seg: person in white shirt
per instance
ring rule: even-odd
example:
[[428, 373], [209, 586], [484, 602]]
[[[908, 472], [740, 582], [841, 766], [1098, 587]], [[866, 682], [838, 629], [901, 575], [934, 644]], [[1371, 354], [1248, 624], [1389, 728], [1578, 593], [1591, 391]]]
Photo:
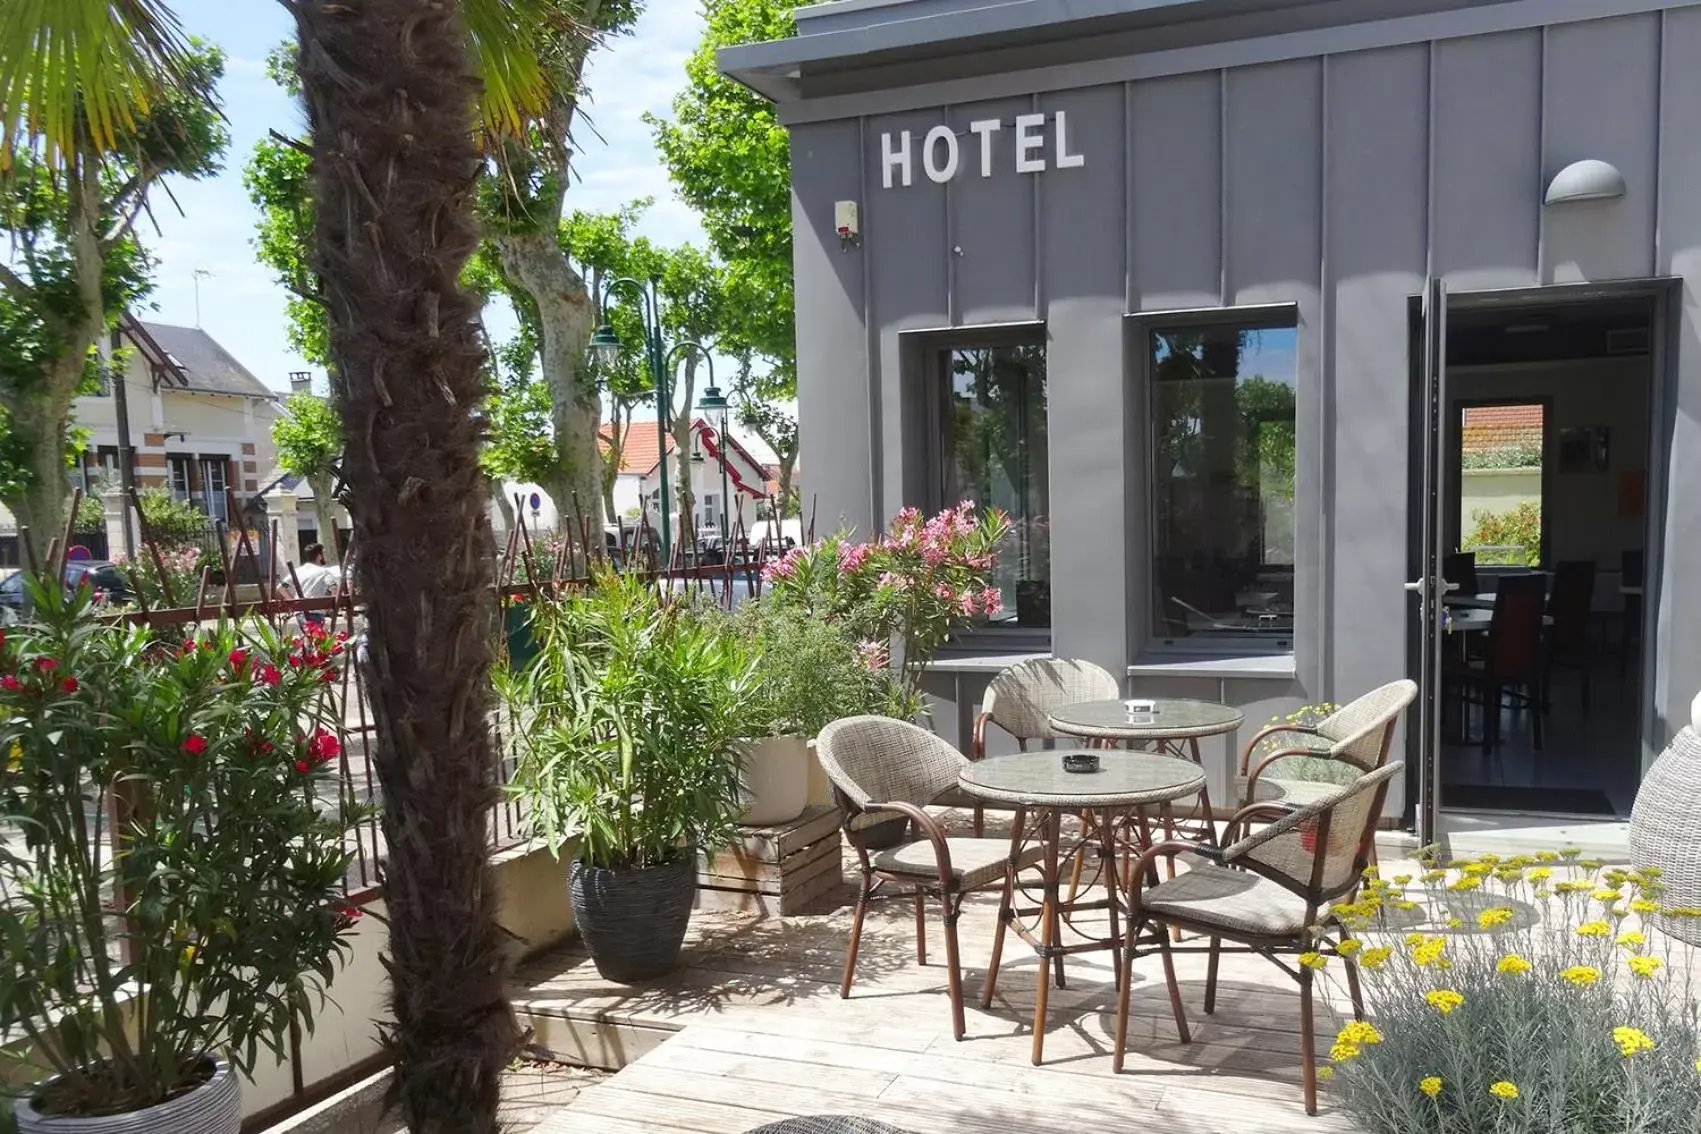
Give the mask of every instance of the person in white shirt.
[[[335, 594], [341, 579], [340, 570], [326, 565], [323, 546], [318, 543], [311, 543], [302, 548], [303, 563], [294, 570], [294, 580], [299, 583], [300, 595], [294, 595], [294, 585], [287, 581], [282, 583], [278, 598], [324, 599]], [[327, 611], [303, 611], [302, 620], [307, 626], [320, 627], [325, 623]]]

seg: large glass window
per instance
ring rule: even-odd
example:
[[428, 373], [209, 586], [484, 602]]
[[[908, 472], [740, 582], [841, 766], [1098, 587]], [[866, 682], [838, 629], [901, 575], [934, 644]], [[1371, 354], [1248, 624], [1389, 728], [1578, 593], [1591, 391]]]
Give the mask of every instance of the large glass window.
[[1294, 618], [1296, 329], [1263, 321], [1151, 329], [1148, 338], [1152, 436], [1153, 637], [1160, 643], [1290, 651]]
[[1011, 536], [1001, 549], [994, 579], [1003, 599], [1003, 611], [991, 620], [997, 626], [1046, 627], [1050, 625], [1050, 576], [1049, 499], [1045, 347], [1041, 343], [949, 348], [939, 353], [938, 367], [943, 396], [940, 447], [941, 497], [931, 503], [938, 508], [966, 499], [1005, 511], [1011, 519]]

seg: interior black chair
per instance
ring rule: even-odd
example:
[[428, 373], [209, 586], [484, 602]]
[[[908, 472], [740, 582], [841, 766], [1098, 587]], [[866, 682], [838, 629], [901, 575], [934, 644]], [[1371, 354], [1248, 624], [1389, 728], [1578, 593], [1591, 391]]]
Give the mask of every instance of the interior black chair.
[[[1576, 670], [1580, 676], [1581, 705], [1586, 709], [1590, 706], [1590, 673], [1594, 660], [1591, 631], [1594, 592], [1597, 568], [1594, 561], [1561, 561], [1556, 567], [1547, 610], [1552, 621], [1546, 632], [1547, 664]], [[1544, 710], [1548, 704], [1548, 698], [1544, 696]]]
[[1447, 583], [1454, 584], [1457, 588], [1456, 594], [1467, 596], [1474, 596], [1480, 593], [1480, 585], [1476, 568], [1476, 553], [1472, 551], [1451, 553], [1443, 558], [1443, 578]]
[[1461, 690], [1467, 703], [1480, 703], [1483, 713], [1482, 749], [1486, 754], [1498, 748], [1501, 742], [1500, 711], [1503, 704], [1530, 710], [1533, 748], [1542, 749], [1541, 707], [1544, 671], [1544, 619], [1546, 603], [1546, 579], [1540, 575], [1505, 576], [1500, 580], [1483, 657], [1451, 666], [1447, 674], [1448, 682]]
[[[1633, 658], [1638, 655], [1641, 642], [1641, 631], [1644, 594], [1623, 594], [1622, 599], [1623, 621], [1622, 625], [1619, 676], [1624, 677]], [[1645, 553], [1642, 549], [1626, 550], [1621, 553], [1621, 586], [1641, 588], [1645, 585]]]

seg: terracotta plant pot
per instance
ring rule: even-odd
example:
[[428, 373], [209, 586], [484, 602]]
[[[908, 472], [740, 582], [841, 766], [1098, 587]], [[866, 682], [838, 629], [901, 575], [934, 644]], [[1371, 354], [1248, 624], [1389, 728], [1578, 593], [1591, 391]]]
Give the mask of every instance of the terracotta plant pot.
[[18, 1134], [238, 1134], [242, 1121], [239, 1081], [227, 1062], [208, 1057], [212, 1076], [194, 1089], [156, 1106], [123, 1114], [89, 1117], [48, 1116], [38, 1112], [33, 1098], [20, 1099], [14, 1104]]
[[673, 861], [649, 868], [617, 870], [593, 867], [576, 860], [571, 867], [569, 885], [575, 923], [600, 974], [609, 981], [631, 983], [663, 975], [677, 966], [696, 890], [696, 854], [680, 853]]

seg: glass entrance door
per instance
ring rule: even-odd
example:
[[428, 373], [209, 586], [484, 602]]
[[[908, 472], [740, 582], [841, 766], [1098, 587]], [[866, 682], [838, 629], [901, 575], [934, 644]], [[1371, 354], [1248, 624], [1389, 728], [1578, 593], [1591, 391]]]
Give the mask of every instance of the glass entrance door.
[[1418, 419], [1413, 460], [1422, 470], [1418, 496], [1419, 553], [1416, 576], [1405, 588], [1417, 596], [1416, 678], [1420, 688], [1415, 743], [1410, 746], [1415, 755], [1415, 774], [1408, 778], [1416, 790], [1415, 817], [1418, 836], [1423, 846], [1435, 842], [1439, 834], [1440, 776], [1445, 638], [1444, 596], [1450, 588], [1445, 579], [1445, 505], [1449, 497], [1446, 482], [1446, 288], [1439, 278], [1427, 282], [1420, 315], [1421, 357], [1415, 411]]

